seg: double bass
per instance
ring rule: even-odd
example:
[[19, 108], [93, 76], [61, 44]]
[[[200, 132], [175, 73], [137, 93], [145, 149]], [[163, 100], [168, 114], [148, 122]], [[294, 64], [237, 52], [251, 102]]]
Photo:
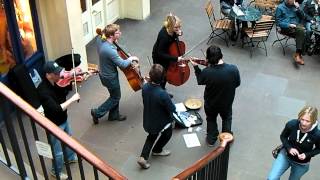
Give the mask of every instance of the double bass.
[[[177, 62], [170, 62], [167, 72], [166, 77], [168, 83], [177, 86], [179, 86], [183, 84], [189, 79], [190, 75], [190, 69], [188, 65], [189, 59], [185, 59]], [[185, 52], [186, 46], [184, 42], [177, 39], [176, 41], [172, 43], [169, 47], [169, 54], [176, 57], [184, 56], [190, 52], [191, 52], [193, 48], [191, 49], [186, 53]], [[197, 59], [192, 59], [192, 61], [194, 61], [198, 64], [199, 64], [207, 66], [207, 62], [205, 60]]]
[[[127, 68], [121, 69], [125, 75], [131, 87], [134, 91], [137, 91], [141, 89], [143, 85], [144, 81], [144, 79], [141, 75], [140, 70], [137, 63], [129, 66]], [[130, 55], [123, 50], [116, 42], [113, 42], [113, 43], [117, 48], [118, 53], [119, 55], [122, 59], [126, 59], [130, 57]]]

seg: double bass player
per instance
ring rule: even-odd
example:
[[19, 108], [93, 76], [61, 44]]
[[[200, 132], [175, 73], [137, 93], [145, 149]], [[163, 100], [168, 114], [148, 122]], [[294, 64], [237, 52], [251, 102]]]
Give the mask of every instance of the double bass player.
[[102, 117], [109, 111], [108, 121], [112, 121], [116, 120], [121, 121], [126, 120], [126, 116], [119, 114], [119, 102], [121, 97], [121, 93], [119, 80], [117, 67], [121, 68], [125, 68], [130, 67], [133, 61], [139, 62], [138, 58], [135, 56], [131, 56], [126, 59], [122, 59], [119, 55], [117, 51], [117, 47], [113, 43], [119, 39], [121, 35], [120, 26], [116, 24], [108, 24], [103, 30], [99, 29], [96, 31], [98, 35], [96, 41], [99, 58], [100, 71], [99, 75], [102, 85], [106, 87], [110, 95], [108, 99], [104, 102], [97, 108], [91, 108], [91, 114], [94, 124], [98, 124], [101, 117]]
[[[181, 56], [177, 57], [177, 56], [170, 55], [169, 50], [170, 45], [175, 42], [177, 41], [178, 36], [182, 36], [181, 25], [182, 23], [179, 17], [171, 13], [169, 13], [166, 17], [163, 26], [158, 34], [157, 39], [153, 47], [152, 53], [153, 63], [162, 65], [165, 71], [165, 73], [168, 69], [170, 62], [175, 62], [185, 59]], [[160, 85], [164, 90], [167, 82], [166, 77], [165, 76], [164, 78]], [[173, 95], [169, 93], [169, 94], [172, 99]]]

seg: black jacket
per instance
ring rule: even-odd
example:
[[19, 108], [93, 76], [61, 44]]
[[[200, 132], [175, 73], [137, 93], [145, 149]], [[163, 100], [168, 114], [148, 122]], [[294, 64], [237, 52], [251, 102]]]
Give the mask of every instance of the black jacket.
[[175, 112], [175, 106], [172, 102], [171, 99], [166, 91], [164, 90], [158, 85], [148, 83], [143, 86], [142, 90], [143, 106], [144, 104], [143, 115], [143, 126], [146, 132], [147, 132], [151, 134], [156, 134], [160, 132], [165, 126], [173, 120], [172, 113]]
[[38, 91], [41, 103], [44, 109], [45, 116], [54, 123], [58, 126], [64, 123], [67, 119], [67, 110], [63, 111], [63, 110], [60, 105], [66, 101], [66, 95], [68, 94], [69, 90], [59, 87], [56, 85], [53, 86], [45, 77], [42, 82], [40, 84], [37, 89]]
[[165, 26], [164, 28], [163, 26], [162, 28], [158, 34], [157, 39], [153, 47], [152, 56], [154, 65], [155, 64], [160, 64], [166, 69], [168, 68], [170, 61], [177, 61], [178, 59], [178, 57], [177, 56], [173, 56], [169, 54], [169, 48], [171, 44], [177, 40], [177, 36], [174, 32], [173, 36], [170, 36], [166, 30]]
[[234, 65], [224, 63], [219, 65], [210, 65], [202, 70], [197, 66], [194, 67], [197, 79], [198, 85], [205, 85], [204, 98], [206, 108], [231, 108], [235, 95], [235, 89], [239, 86], [241, 82], [239, 73], [238, 68]]
[[[285, 127], [280, 136], [280, 138], [287, 152], [288, 157], [294, 161], [300, 163], [306, 163], [310, 161], [311, 157], [312, 157], [320, 153], [320, 132], [317, 126], [312, 129], [311, 131], [307, 132], [308, 133], [304, 141], [300, 142], [302, 143], [297, 142], [297, 130], [299, 130], [299, 120], [295, 119], [288, 121]], [[305, 160], [299, 160], [297, 156], [293, 156], [289, 154], [289, 150], [290, 148], [294, 148], [298, 150], [300, 154], [305, 152], [306, 158]], [[299, 142], [301, 140], [304, 135], [305, 134], [300, 132], [299, 138]]]

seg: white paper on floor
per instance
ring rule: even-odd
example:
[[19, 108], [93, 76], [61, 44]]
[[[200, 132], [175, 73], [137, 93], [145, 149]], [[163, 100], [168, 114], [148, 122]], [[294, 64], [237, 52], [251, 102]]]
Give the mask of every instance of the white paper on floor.
[[177, 113], [178, 112], [186, 112], [187, 110], [184, 104], [182, 103], [176, 103], [175, 105]]
[[190, 148], [194, 147], [201, 146], [201, 145], [196, 133], [192, 133], [190, 134], [184, 134], [183, 137], [187, 147]]

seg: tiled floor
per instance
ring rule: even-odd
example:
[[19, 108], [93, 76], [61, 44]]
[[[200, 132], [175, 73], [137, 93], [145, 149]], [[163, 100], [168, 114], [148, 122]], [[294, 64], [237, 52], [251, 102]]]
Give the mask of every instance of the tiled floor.
[[[222, 48], [225, 62], [236, 64], [241, 72], [242, 83], [240, 88], [238, 88], [234, 104], [233, 123], [233, 130], [235, 134], [235, 140], [231, 149], [228, 179], [233, 180], [250, 180], [265, 179], [272, 163], [271, 149], [280, 143], [279, 135], [286, 121], [296, 117], [298, 110], [305, 104], [315, 105], [320, 108], [319, 98], [320, 78], [320, 61], [319, 56], [305, 57], [305, 65], [298, 68], [293, 65], [292, 56], [294, 49], [288, 48], [284, 57], [281, 49], [278, 45], [270, 46], [275, 38], [275, 33], [273, 29], [270, 39], [267, 41], [268, 57], [259, 49], [255, 50], [251, 59], [248, 48], [241, 48], [240, 42], [227, 48], [223, 41], [216, 39], [211, 43], [217, 44]], [[149, 179], [169, 179], [183, 169], [212, 149], [205, 145], [205, 136], [206, 122], [201, 126], [201, 130], [197, 133], [202, 146], [189, 149], [185, 146], [182, 135], [188, 132], [184, 129], [174, 130], [174, 136], [167, 146], [172, 152], [171, 156], [160, 158], [150, 158], [151, 168], [147, 170], [141, 170], [136, 163], [137, 158], [140, 154], [146, 135], [142, 127], [142, 109], [141, 92], [135, 92], [131, 90], [123, 75], [120, 71], [122, 96], [120, 107], [122, 113], [129, 117], [125, 122], [114, 122], [106, 121], [107, 116], [102, 119], [99, 125], [93, 125], [90, 115], [90, 108], [99, 106], [108, 96], [106, 89], [102, 86], [98, 77], [93, 77], [80, 87], [81, 102], [72, 106], [69, 111], [71, 124], [76, 138], [103, 159], [129, 178], [134, 180]], [[182, 19], [184, 34], [181, 39], [186, 42], [188, 50], [210, 35], [210, 29], [204, 9], [205, 0], [196, 1], [192, 0], [151, 0], [151, 16], [144, 21], [128, 20], [119, 20], [118, 22], [121, 26], [122, 35], [120, 43], [124, 49], [140, 58], [142, 74], [147, 74], [150, 67], [148, 60], [151, 56], [152, 47], [165, 16], [169, 12], [174, 12]], [[204, 87], [198, 86], [192, 69], [189, 81], [180, 87], [168, 86], [168, 91], [174, 94], [174, 102], [181, 102], [190, 97], [202, 98]], [[312, 160], [310, 171], [303, 179], [320, 179], [318, 171], [320, 165], [319, 156]], [[87, 45], [88, 61], [94, 63], [98, 61], [95, 47], [92, 43]], [[203, 58], [201, 50], [205, 50], [208, 46], [205, 40], [188, 55]], [[217, 16], [219, 17], [218, 1], [214, 1]], [[200, 109], [201, 116], [205, 117], [203, 109]]]

